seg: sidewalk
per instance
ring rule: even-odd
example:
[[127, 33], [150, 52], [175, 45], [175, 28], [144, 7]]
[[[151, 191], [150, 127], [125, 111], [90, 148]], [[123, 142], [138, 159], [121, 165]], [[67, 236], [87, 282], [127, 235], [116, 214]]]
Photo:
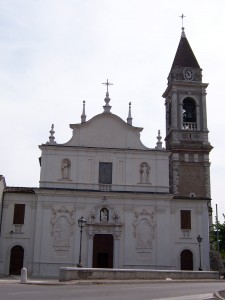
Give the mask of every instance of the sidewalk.
[[[27, 280], [26, 284], [38, 284], [43, 285], [41, 284], [48, 285], [57, 285], [61, 283], [56, 279], [41, 279], [31, 278], [27, 278]], [[0, 280], [0, 284], [21, 284], [21, 281], [20, 276], [8, 276], [6, 277], [1, 277]]]
[[[45, 285], [60, 285], [65, 284], [64, 282], [60, 283], [58, 279], [47, 279], [31, 278], [27, 278], [27, 282], [23, 284], [28, 284]], [[4, 277], [0, 278], [0, 285], [3, 284], [21, 284], [21, 280], [20, 276], [6, 276], [8, 277]], [[75, 283], [70, 283], [73, 284]]]

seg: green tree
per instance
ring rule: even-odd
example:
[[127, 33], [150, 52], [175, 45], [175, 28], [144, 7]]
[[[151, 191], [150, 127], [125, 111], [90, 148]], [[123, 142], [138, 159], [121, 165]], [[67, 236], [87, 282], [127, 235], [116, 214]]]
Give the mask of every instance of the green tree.
[[221, 222], [216, 219], [215, 225], [214, 223], [213, 226], [213, 230], [210, 237], [212, 247], [214, 250], [218, 250], [218, 242], [219, 244], [219, 250], [222, 258], [225, 263], [225, 214], [223, 214], [223, 219], [224, 217], [223, 223], [219, 223]]

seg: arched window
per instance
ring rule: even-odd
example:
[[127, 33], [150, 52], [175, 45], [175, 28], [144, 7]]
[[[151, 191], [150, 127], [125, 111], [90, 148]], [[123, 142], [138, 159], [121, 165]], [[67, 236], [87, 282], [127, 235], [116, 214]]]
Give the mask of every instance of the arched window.
[[195, 101], [191, 98], [185, 98], [183, 101], [183, 128], [186, 129], [197, 129], [196, 124], [197, 120], [196, 119], [196, 105]]

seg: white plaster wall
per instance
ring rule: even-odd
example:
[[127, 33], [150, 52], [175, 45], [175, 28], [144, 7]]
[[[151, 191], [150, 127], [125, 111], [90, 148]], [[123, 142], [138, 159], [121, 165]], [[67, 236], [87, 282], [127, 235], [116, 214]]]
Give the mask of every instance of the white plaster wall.
[[143, 129], [135, 127], [129, 125], [125, 122], [119, 117], [113, 114], [109, 113], [104, 113], [97, 115], [90, 120], [85, 123], [79, 124], [69, 125], [74, 129], [73, 138], [65, 145], [76, 146], [103, 147], [112, 148], [123, 148], [146, 149], [146, 147], [141, 143], [140, 138], [140, 133]]
[[[207, 233], [200, 231], [207, 227], [205, 223], [207, 211], [207, 203], [203, 201], [173, 200], [169, 194], [164, 196], [147, 194], [100, 192], [86, 192], [54, 190], [48, 190], [36, 189], [37, 195], [28, 195], [24, 196], [16, 194], [7, 194], [7, 200], [4, 207], [4, 222], [0, 248], [1, 258], [4, 258], [4, 264], [1, 260], [1, 273], [7, 274], [9, 266], [10, 249], [14, 245], [18, 244], [23, 246], [25, 250], [25, 264], [29, 263], [28, 268], [33, 276], [58, 276], [58, 270], [60, 266], [73, 266], [78, 263], [79, 253], [79, 246], [80, 232], [77, 223], [78, 218], [82, 216], [88, 220], [91, 210], [97, 206], [102, 205], [104, 196], [107, 200], [105, 205], [112, 207], [119, 213], [121, 224], [118, 246], [118, 251], [119, 255], [118, 264], [119, 268], [180, 269], [180, 254], [182, 250], [187, 249], [193, 251], [194, 265], [194, 269], [198, 270], [198, 244], [196, 238], [199, 233], [203, 236], [202, 254], [202, 260], [203, 270], [209, 270], [208, 261], [208, 239], [203, 237]], [[53, 237], [51, 233], [52, 229], [51, 221], [52, 217], [52, 207], [56, 210], [62, 207], [64, 207], [68, 210], [74, 210], [73, 217], [75, 221], [73, 227], [73, 233], [70, 239], [70, 246], [66, 256], [57, 255], [57, 253], [54, 249]], [[155, 236], [152, 242], [152, 247], [151, 251], [137, 251], [134, 230], [135, 212], [141, 213], [144, 211], [150, 213], [155, 210]], [[21, 203], [22, 198], [26, 204], [25, 225], [24, 235], [19, 237], [9, 233], [12, 227], [13, 209], [15, 203]], [[180, 228], [180, 209], [190, 209], [192, 212], [192, 228], [189, 239], [184, 239]], [[82, 250], [82, 261], [84, 266], [88, 265], [89, 246], [88, 242], [89, 238], [88, 229], [86, 226], [83, 231]], [[37, 196], [37, 208], [33, 203]], [[101, 232], [104, 233], [104, 226]]]
[[[168, 151], [147, 148], [141, 143], [140, 136], [142, 129], [129, 125], [116, 115], [109, 113], [101, 113], [85, 123], [70, 125], [73, 130], [73, 135], [70, 141], [64, 144], [47, 144], [40, 146], [42, 151], [41, 166], [40, 187], [80, 188], [85, 189], [99, 189], [98, 182], [99, 162], [113, 162], [113, 175], [112, 190], [127, 190], [168, 192], [169, 188]], [[149, 184], [140, 185], [140, 164], [146, 162], [150, 167], [150, 177]], [[62, 179], [61, 172], [61, 163], [63, 159], [69, 159], [71, 164], [69, 180]]]
[[171, 261], [171, 253], [173, 256], [171, 249], [173, 242], [171, 239], [171, 233], [170, 226], [171, 222], [170, 209], [170, 205], [171, 205], [170, 201], [165, 200], [161, 199], [158, 199], [157, 204], [157, 216], [156, 237], [156, 257], [155, 261], [156, 269], [170, 269], [172, 268]]
[[[0, 273], [5, 275], [9, 275], [10, 253], [13, 246], [18, 245], [22, 246], [24, 249], [24, 265], [28, 270], [28, 274], [32, 273], [33, 250], [34, 238], [34, 228], [36, 215], [34, 212], [36, 205], [36, 195], [32, 194], [12, 193], [4, 194], [4, 199], [2, 227], [0, 243], [0, 256], [1, 266]], [[22, 229], [21, 233], [15, 233], [15, 226], [13, 225], [14, 205], [17, 204], [25, 204], [25, 214], [24, 225], [22, 225]]]
[[[40, 185], [40, 187], [53, 187], [99, 189], [98, 183], [99, 167], [99, 162], [112, 162], [113, 166], [112, 183], [112, 190], [130, 190], [168, 192], [169, 188], [168, 152], [162, 151], [154, 151], [150, 150], [146, 151], [126, 150], [92, 149], [92, 150], [85, 148], [83, 149], [46, 146], [43, 146]], [[150, 176], [148, 184], [140, 184], [140, 164], [146, 162], [150, 167]], [[71, 161], [71, 170], [69, 179], [61, 179], [61, 161], [66, 158]]]
[[[209, 261], [209, 241], [208, 237], [209, 235], [208, 216], [207, 201], [193, 199], [191, 200], [172, 200], [173, 212], [175, 212], [171, 215], [172, 225], [171, 230], [173, 243], [172, 248], [173, 253], [177, 253], [173, 256], [173, 262], [176, 266], [176, 270], [180, 268], [180, 262], [179, 258], [182, 251], [186, 249], [192, 251], [193, 255], [193, 264], [194, 270], [198, 270], [199, 266], [199, 246], [197, 241], [197, 237], [199, 234], [202, 236], [203, 240], [201, 247], [202, 261], [202, 266], [203, 270], [210, 270]], [[180, 228], [180, 210], [191, 210], [191, 229], [189, 232], [189, 236], [185, 237], [183, 232]]]

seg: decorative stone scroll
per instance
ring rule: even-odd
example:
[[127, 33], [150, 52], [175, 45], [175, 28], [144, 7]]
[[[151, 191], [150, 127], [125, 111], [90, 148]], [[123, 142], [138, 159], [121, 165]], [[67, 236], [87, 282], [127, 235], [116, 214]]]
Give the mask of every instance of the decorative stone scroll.
[[156, 225], [155, 214], [155, 209], [150, 212], [149, 212], [145, 209], [144, 208], [141, 212], [135, 211], [135, 219], [132, 224], [134, 229], [133, 233], [136, 241], [136, 248], [137, 252], [151, 252], [151, 251], [153, 247], [153, 241], [155, 238], [155, 229]]
[[74, 209], [66, 209], [63, 205], [61, 208], [57, 209], [52, 208], [52, 217], [50, 221], [50, 222], [52, 226], [51, 234], [53, 238], [53, 247], [56, 252], [57, 256], [67, 256], [67, 253], [70, 247], [70, 239], [74, 232], [74, 228], [75, 220], [73, 217], [74, 213]]

